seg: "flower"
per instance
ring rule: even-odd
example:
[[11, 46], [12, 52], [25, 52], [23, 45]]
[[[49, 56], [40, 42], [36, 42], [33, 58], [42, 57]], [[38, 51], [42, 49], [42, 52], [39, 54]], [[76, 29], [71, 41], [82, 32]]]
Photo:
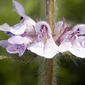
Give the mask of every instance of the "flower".
[[[16, 35], [19, 35], [24, 33], [25, 31], [32, 32], [34, 31], [34, 27], [36, 23], [35, 21], [28, 16], [26, 16], [24, 8], [20, 3], [14, 0], [13, 0], [14, 10], [20, 15], [22, 19], [21, 19], [20, 23], [17, 24], [13, 26], [10, 26], [6, 23], [0, 26], [0, 30], [7, 32], [10, 32]], [[23, 30], [22, 31], [22, 29], [23, 29]]]
[[20, 3], [14, 0], [13, 0], [13, 4], [15, 9], [14, 10], [22, 17], [21, 21], [17, 24], [13, 26], [10, 26], [6, 23], [0, 26], [0, 30], [5, 32], [7, 34], [11, 36], [12, 37], [7, 40], [3, 40], [5, 41], [1, 40], [0, 43], [0, 45], [4, 47], [5, 49], [6, 47], [6, 50], [10, 53], [15, 53], [13, 54], [18, 53], [19, 53], [19, 56], [22, 56], [26, 49], [29, 44], [32, 43], [35, 38], [34, 39], [33, 35], [36, 35], [35, 30], [35, 28], [34, 28], [36, 24], [36, 22], [28, 16], [26, 16], [24, 8]]
[[58, 47], [54, 41], [51, 33], [52, 33], [51, 30], [50, 26], [48, 25], [49, 24], [43, 21], [42, 21], [37, 23], [35, 29], [36, 27], [36, 31], [38, 34], [38, 36], [34, 43], [33, 42], [32, 46], [28, 47], [28, 50], [30, 50], [35, 53], [41, 56], [44, 56], [46, 58], [51, 58], [55, 56], [58, 52]]
[[82, 34], [85, 34], [85, 24], [81, 24], [74, 26], [72, 30], [68, 32], [68, 34], [65, 38], [63, 42], [61, 44], [59, 50], [61, 52], [69, 51], [74, 55], [78, 57], [84, 58], [85, 56], [85, 52], [84, 54], [85, 50], [85, 36]]
[[15, 54], [16, 53], [18, 53], [20, 57], [21, 56], [22, 56], [26, 49], [27, 49], [41, 56], [43, 56], [47, 58], [51, 58], [56, 55], [58, 47], [55, 43], [52, 37], [51, 33], [51, 29], [47, 22], [43, 21], [41, 21], [37, 22], [37, 23], [28, 16], [25, 15], [24, 7], [18, 2], [14, 0], [13, 0], [13, 4], [15, 9], [14, 10], [22, 17], [24, 18], [20, 21], [21, 22], [13, 26], [10, 26], [7, 24], [6, 23], [0, 26], [0, 30], [5, 32], [7, 34], [11, 36], [8, 40], [1, 40], [0, 42], [0, 46], [4, 47], [5, 49], [6, 47], [7, 52]]
[[21, 17], [21, 21], [17, 24], [13, 26], [10, 26], [6, 23], [2, 25], [0, 25], [0, 30], [5, 32], [6, 34], [10, 36], [11, 37], [7, 40], [1, 40], [0, 42], [0, 46], [4, 47], [5, 49], [6, 47], [7, 52], [10, 53], [14, 54], [18, 53], [20, 57], [21, 56], [24, 54], [25, 50], [29, 50], [34, 53], [40, 56], [42, 56], [46, 58], [53, 58], [56, 54], [60, 52], [62, 53], [68, 51], [72, 53], [72, 54], [76, 56], [84, 58], [83, 57], [85, 56], [84, 51], [85, 53], [85, 37], [81, 35], [84, 34], [85, 34], [85, 28], [84, 30], [85, 25], [84, 24], [76, 25], [77, 26], [68, 25], [65, 23], [65, 19], [62, 20], [64, 21], [60, 21], [55, 24], [55, 27], [54, 32], [53, 34], [49, 25], [46, 21], [40, 21], [36, 22], [28, 16], [26, 16], [24, 8], [20, 3], [14, 0], [13, 1], [14, 9]]

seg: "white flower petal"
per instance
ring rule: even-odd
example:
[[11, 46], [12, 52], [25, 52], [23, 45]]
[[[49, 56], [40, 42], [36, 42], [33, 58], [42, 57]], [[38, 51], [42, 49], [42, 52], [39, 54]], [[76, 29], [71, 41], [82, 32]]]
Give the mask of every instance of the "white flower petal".
[[73, 55], [74, 55], [78, 57], [85, 58], [85, 48], [80, 48], [74, 47], [69, 50]]
[[36, 22], [29, 17], [25, 17], [26, 19], [21, 20], [20, 23], [17, 24], [13, 26], [9, 26], [9, 25], [5, 23], [5, 24], [0, 25], [0, 29], [1, 31], [5, 31], [10, 32], [16, 35], [19, 35], [24, 33], [25, 32], [29, 32], [27, 33], [32, 32], [36, 31], [35, 30], [35, 28]]
[[33, 32], [35, 29], [36, 22], [34, 20], [27, 16], [28, 17], [25, 17], [26, 30], [26, 32]]
[[79, 42], [76, 41], [69, 50], [72, 54], [78, 57], [85, 58], [85, 48], [81, 46]]
[[23, 17], [27, 15], [25, 15], [25, 10], [22, 4], [14, 0], [13, 1], [14, 9], [19, 15]]
[[47, 58], [53, 58], [58, 52], [59, 54], [58, 49], [58, 47], [55, 43], [53, 39], [51, 38], [52, 39], [48, 39], [48, 40], [45, 47], [45, 52], [44, 56]]
[[69, 51], [69, 50], [72, 46], [70, 42], [63, 42], [65, 43], [61, 43], [59, 47], [59, 52], [63, 53], [64, 52]]
[[44, 43], [43, 41], [37, 42], [33, 45], [29, 47], [28, 46], [28, 50], [29, 50], [35, 53], [40, 56], [42, 56], [46, 58], [53, 58], [58, 52], [58, 47], [55, 43], [52, 37], [50, 39], [49, 38], [45, 44]]
[[18, 36], [14, 36], [8, 39], [8, 41], [9, 43], [14, 44], [30, 44], [28, 43], [32, 42], [29, 38], [25, 37]]
[[43, 52], [44, 45], [43, 42], [37, 42], [30, 47], [28, 47], [28, 51], [29, 50], [37, 54], [38, 55], [43, 56], [44, 55]]
[[6, 23], [1, 25], [0, 26], [0, 30], [3, 31], [10, 31], [10, 26]]
[[19, 35], [24, 33], [26, 29], [26, 25], [24, 21], [24, 20], [19, 23], [11, 27], [10, 32], [14, 34]]
[[85, 48], [81, 47], [79, 43], [77, 42], [76, 41], [73, 45], [71, 42], [66, 42], [62, 43], [59, 47], [59, 52], [63, 53], [64, 52], [68, 51], [72, 53], [74, 55], [78, 57], [85, 58]]

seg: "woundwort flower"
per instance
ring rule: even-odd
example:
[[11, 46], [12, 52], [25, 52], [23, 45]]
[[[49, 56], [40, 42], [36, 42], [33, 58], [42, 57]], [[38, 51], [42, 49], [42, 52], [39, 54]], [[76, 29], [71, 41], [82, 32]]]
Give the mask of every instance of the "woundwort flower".
[[85, 56], [85, 35], [84, 37], [85, 31], [85, 24], [81, 24], [74, 26], [72, 30], [68, 32], [68, 33], [64, 40], [61, 44], [59, 49], [61, 53], [62, 52], [69, 51], [76, 56], [84, 58]]
[[[9, 39], [5, 41], [5, 40], [0, 41], [0, 45], [4, 47], [5, 48], [7, 49], [6, 50], [10, 53], [19, 53], [19, 56], [23, 55], [23, 54], [27, 48], [30, 43], [32, 43], [34, 40], [36, 36], [35, 28], [36, 22], [29, 17], [25, 15], [25, 11], [23, 6], [18, 2], [17, 2], [14, 0], [13, 0], [13, 4], [15, 9], [14, 10], [20, 15], [22, 19], [21, 19], [20, 23], [17, 24], [13, 26], [10, 26], [6, 23], [0, 26], [0, 30], [4, 31], [5, 33], [11, 36], [11, 38], [9, 38]], [[5, 45], [6, 43], [6, 46]]]
[[28, 16], [26, 16], [24, 8], [20, 3], [14, 0], [13, 0], [13, 4], [15, 9], [14, 10], [21, 16], [21, 20], [20, 23], [17, 24], [13, 26], [10, 26], [7, 24], [6, 23], [0, 26], [0, 30], [5, 32], [6, 34], [10, 35], [10, 38], [7, 40], [1, 40], [0, 42], [0, 46], [4, 47], [5, 49], [6, 47], [7, 52], [15, 54], [16, 53], [18, 53], [20, 57], [21, 56], [22, 56], [25, 51], [26, 50], [30, 50], [30, 51], [35, 53], [40, 56], [42, 56], [46, 58], [53, 58], [57, 53], [62, 52], [70, 51], [73, 54], [79, 57], [84, 57], [85, 44], [85, 40], [84, 36], [80, 35], [85, 33], [84, 29], [85, 25], [80, 25], [74, 26], [74, 27], [70, 25], [66, 25], [65, 22], [65, 20], [57, 22], [57, 24], [55, 24], [55, 26], [54, 35], [52, 32], [50, 27], [48, 23], [44, 21], [40, 21], [36, 22]]

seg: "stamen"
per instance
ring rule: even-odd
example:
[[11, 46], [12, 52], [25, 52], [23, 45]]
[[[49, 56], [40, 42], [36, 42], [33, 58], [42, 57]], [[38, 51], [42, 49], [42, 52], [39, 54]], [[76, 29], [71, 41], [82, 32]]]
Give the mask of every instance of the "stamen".
[[56, 41], [56, 44], [59, 45], [60, 45], [60, 44], [63, 40], [65, 37], [64, 35], [69, 31], [71, 30], [72, 26], [67, 26], [64, 30], [62, 34], [60, 35]]

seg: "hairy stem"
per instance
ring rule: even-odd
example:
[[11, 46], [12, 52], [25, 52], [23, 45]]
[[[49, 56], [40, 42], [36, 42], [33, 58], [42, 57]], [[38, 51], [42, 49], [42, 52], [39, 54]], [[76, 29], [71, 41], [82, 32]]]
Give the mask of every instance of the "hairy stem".
[[46, 64], [45, 62], [46, 66], [45, 70], [46, 70], [45, 74], [46, 78], [45, 81], [45, 85], [53, 85], [53, 59], [46, 59]]
[[54, 33], [54, 29], [55, 19], [55, 4], [56, 0], [46, 0], [46, 17], [48, 21], [49, 25], [50, 24], [52, 31], [52, 33]]
[[[55, 81], [56, 79], [55, 74], [56, 62], [55, 64], [56, 58], [56, 57], [52, 59], [47, 59], [40, 57], [39, 62], [39, 78], [38, 85], [56, 85]], [[46, 0], [46, 18], [52, 30], [52, 33], [54, 33], [54, 29], [55, 19], [55, 0]]]
[[[46, 17], [48, 22], [51, 27], [52, 31], [52, 33], [54, 33], [55, 19], [55, 0], [46, 0]], [[53, 81], [54, 83], [54, 60], [56, 59], [46, 59], [46, 64], [45, 62], [46, 66], [46, 69], [45, 67], [46, 73], [45, 71], [46, 75], [45, 73], [46, 78], [45, 81], [45, 85], [54, 85]]]

